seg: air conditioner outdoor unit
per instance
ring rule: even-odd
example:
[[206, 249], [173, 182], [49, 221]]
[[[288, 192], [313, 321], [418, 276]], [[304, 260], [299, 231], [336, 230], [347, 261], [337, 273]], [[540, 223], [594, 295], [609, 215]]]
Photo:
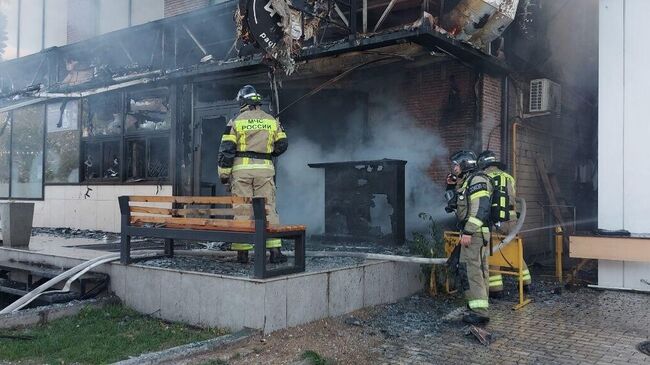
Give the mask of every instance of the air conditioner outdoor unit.
[[530, 81], [529, 113], [548, 112], [561, 113], [561, 86], [553, 81], [543, 78], [545, 79], [535, 79]]

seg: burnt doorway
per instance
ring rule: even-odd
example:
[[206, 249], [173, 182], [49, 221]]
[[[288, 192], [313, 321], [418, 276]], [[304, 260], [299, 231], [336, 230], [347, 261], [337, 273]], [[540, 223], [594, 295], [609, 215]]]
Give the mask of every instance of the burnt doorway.
[[239, 107], [238, 103], [225, 103], [214, 107], [195, 109], [193, 128], [193, 185], [193, 195], [198, 196], [218, 196], [229, 195], [225, 188], [219, 181], [217, 169], [217, 160], [218, 152], [222, 135], [229, 120], [235, 117], [239, 111]]

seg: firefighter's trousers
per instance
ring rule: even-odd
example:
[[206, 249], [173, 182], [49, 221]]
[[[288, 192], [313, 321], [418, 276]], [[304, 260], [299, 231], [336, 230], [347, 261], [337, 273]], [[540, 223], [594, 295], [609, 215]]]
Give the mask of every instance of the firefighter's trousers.
[[472, 235], [470, 247], [461, 247], [460, 260], [460, 277], [461, 283], [468, 306], [470, 309], [482, 315], [487, 316], [488, 308], [488, 287], [489, 283], [488, 256], [489, 246], [485, 246], [484, 242], [489, 242], [490, 238], [490, 233], [487, 227], [483, 227], [476, 233]]
[[[503, 291], [504, 287], [503, 280], [503, 276], [497, 273], [490, 276], [489, 281], [489, 293], [497, 293]], [[497, 233], [505, 235], [509, 234], [515, 226], [517, 221], [518, 220], [514, 219], [509, 221], [501, 223], [496, 229]], [[524, 285], [530, 285], [532, 281], [532, 278], [528, 267], [524, 261], [523, 263], [523, 276]], [[490, 270], [500, 270], [500, 267], [496, 266], [490, 266]], [[515, 216], [516, 212], [511, 212], [511, 215]]]
[[[242, 169], [233, 171], [231, 181], [231, 192], [232, 196], [241, 197], [262, 197], [266, 199], [267, 216], [269, 224], [279, 225], [279, 217], [276, 210], [276, 190], [274, 180], [274, 174], [273, 170], [267, 169]], [[251, 205], [247, 205], [233, 204], [234, 215], [234, 220], [249, 220], [253, 219], [253, 215]], [[253, 245], [249, 243], [232, 243], [231, 250], [246, 251], [253, 249]], [[274, 238], [266, 240], [266, 248], [281, 248], [281, 239]]]

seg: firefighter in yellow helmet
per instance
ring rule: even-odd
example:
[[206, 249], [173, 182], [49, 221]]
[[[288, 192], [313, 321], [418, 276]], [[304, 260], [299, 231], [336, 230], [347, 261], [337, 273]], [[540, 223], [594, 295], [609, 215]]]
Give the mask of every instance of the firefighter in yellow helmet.
[[489, 228], [490, 212], [490, 199], [492, 192], [492, 187], [488, 177], [478, 171], [476, 155], [471, 151], [459, 151], [451, 156], [452, 172], [457, 178], [457, 183], [453, 183], [448, 178], [448, 192], [455, 196], [451, 199], [456, 203], [446, 211], [455, 211], [460, 232], [460, 256], [457, 271], [459, 275], [461, 289], [464, 293], [469, 311], [463, 318], [464, 322], [472, 324], [483, 324], [489, 322], [488, 311], [488, 257], [490, 234]]
[[[511, 175], [504, 171], [505, 167], [497, 160], [496, 155], [493, 151], [487, 150], [481, 153], [478, 157], [478, 166], [485, 174], [491, 178], [494, 189], [491, 214], [496, 232], [505, 235], [509, 234], [516, 224], [517, 220], [517, 206], [516, 197], [515, 180]], [[503, 293], [503, 276], [497, 273], [490, 276], [489, 281], [489, 291], [490, 297], [501, 297]], [[532, 279], [528, 268], [524, 261], [523, 265], [524, 285], [525, 290], [527, 291]], [[489, 268], [497, 271], [500, 267], [493, 266]]]
[[[261, 110], [261, 97], [251, 85], [246, 85], [238, 92], [237, 99], [240, 103], [240, 114], [228, 123], [222, 136], [218, 159], [218, 171], [221, 182], [230, 185], [232, 195], [244, 197], [264, 197], [266, 200], [268, 215], [269, 224], [279, 224], [279, 217], [276, 210], [276, 191], [274, 179], [275, 173], [273, 158], [278, 157], [287, 150], [288, 143], [286, 134], [279, 122], [272, 116]], [[281, 253], [281, 239], [267, 239], [266, 247], [270, 252], [270, 261], [274, 263], [287, 262], [287, 257]], [[248, 263], [248, 252], [254, 247], [249, 243], [232, 243], [231, 249], [238, 252], [238, 262], [243, 263]], [[250, 205], [234, 205], [235, 220], [248, 220], [252, 218], [252, 211]]]

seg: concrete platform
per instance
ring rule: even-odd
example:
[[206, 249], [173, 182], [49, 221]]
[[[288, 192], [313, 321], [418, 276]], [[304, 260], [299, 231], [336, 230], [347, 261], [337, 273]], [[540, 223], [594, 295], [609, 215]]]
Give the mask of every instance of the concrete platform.
[[[246, 327], [262, 330], [266, 333], [328, 317], [337, 316], [370, 306], [394, 302], [423, 289], [424, 278], [418, 265], [381, 261], [368, 260], [352, 266], [298, 274], [265, 280], [137, 265], [124, 266], [116, 262], [101, 267], [96, 271], [111, 275], [110, 288], [125, 304], [142, 313], [151, 315], [167, 320], [208, 327], [224, 327], [235, 331]], [[105, 243], [101, 240], [79, 239], [69, 239], [40, 235], [32, 237], [29, 251], [0, 247], [0, 260], [14, 260], [48, 264], [60, 267], [71, 267], [90, 259], [107, 253], [100, 251], [65, 247], [80, 244]]]

